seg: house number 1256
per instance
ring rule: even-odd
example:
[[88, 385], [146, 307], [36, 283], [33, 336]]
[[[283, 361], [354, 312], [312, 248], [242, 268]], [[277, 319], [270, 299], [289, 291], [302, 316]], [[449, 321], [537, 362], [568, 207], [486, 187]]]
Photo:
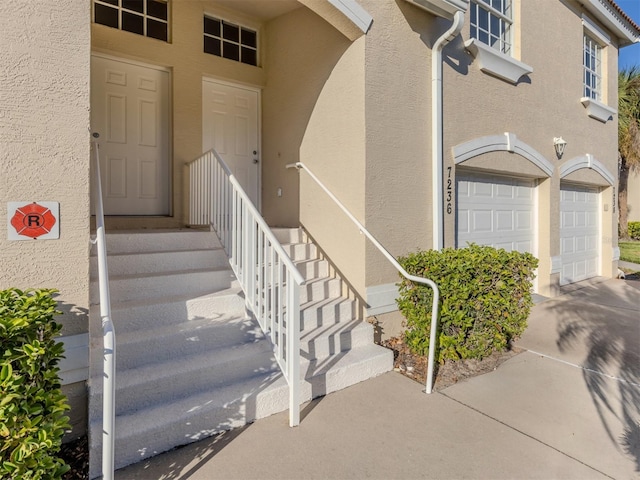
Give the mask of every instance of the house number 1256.
[[450, 165], [447, 169], [448, 173], [447, 177], [446, 198], [446, 210], [447, 214], [452, 214], [452, 195], [453, 189], [452, 185], [451, 172], [452, 168]]

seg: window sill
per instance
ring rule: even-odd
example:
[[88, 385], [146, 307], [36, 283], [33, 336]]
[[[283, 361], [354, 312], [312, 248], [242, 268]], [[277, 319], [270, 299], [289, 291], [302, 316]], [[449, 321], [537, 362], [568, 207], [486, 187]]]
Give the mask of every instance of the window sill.
[[479, 63], [479, 68], [485, 72], [513, 84], [517, 84], [519, 79], [524, 75], [527, 75], [533, 72], [533, 68], [478, 41], [472, 38], [465, 42], [466, 49], [474, 56]]
[[588, 97], [582, 97], [580, 101], [586, 109], [589, 117], [596, 119], [604, 123], [611, 119], [613, 119], [613, 115], [617, 114], [617, 110], [606, 105], [602, 103]]

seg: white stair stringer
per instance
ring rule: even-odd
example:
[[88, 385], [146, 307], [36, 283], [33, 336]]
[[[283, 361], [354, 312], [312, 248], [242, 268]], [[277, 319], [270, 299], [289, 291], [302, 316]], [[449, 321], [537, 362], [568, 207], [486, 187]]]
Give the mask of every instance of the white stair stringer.
[[[171, 231], [123, 232], [107, 235], [111, 281], [112, 312], [117, 341], [115, 465], [120, 468], [165, 451], [288, 409], [289, 390], [272, 353], [272, 346], [254, 320], [246, 317], [244, 296], [231, 271], [221, 259], [226, 257], [215, 235], [208, 231]], [[301, 401], [307, 401], [384, 373], [392, 368], [392, 352], [373, 344], [373, 326], [356, 319], [355, 302], [341, 296], [342, 280], [329, 276], [328, 262], [318, 258], [316, 245], [306, 242], [300, 229], [279, 229], [276, 234], [307, 280], [301, 289]], [[91, 307], [91, 368], [89, 417], [90, 425], [90, 477], [100, 475], [102, 431], [102, 343], [98, 305]], [[92, 304], [97, 300], [96, 293], [92, 293]]]

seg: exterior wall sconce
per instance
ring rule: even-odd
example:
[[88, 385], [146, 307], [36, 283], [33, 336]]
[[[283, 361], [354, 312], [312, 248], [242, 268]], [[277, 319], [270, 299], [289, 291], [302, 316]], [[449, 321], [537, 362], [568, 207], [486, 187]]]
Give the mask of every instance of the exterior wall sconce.
[[563, 155], [567, 142], [561, 137], [554, 137], [553, 142], [555, 150], [556, 153], [558, 158], [561, 159]]

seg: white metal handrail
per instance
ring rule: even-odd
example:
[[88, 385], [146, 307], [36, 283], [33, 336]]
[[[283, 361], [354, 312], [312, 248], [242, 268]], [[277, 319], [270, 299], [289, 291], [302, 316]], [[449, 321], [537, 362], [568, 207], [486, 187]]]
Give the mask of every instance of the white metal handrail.
[[100, 312], [103, 334], [103, 413], [102, 417], [103, 423], [102, 452], [102, 477], [106, 480], [112, 480], [114, 476], [115, 412], [115, 380], [116, 358], [116, 347], [115, 330], [111, 318], [111, 308], [104, 222], [103, 202], [100, 172], [99, 147], [97, 141], [92, 141], [94, 156], [94, 179], [96, 230], [96, 238], [92, 241], [97, 247]]
[[300, 287], [305, 281], [242, 187], [223, 160], [215, 150], [210, 150], [188, 164], [190, 187], [190, 225], [208, 225], [216, 232], [228, 256], [232, 268], [245, 293], [247, 308], [252, 312], [264, 332], [271, 339], [277, 361], [289, 386], [289, 416], [290, 426], [298, 426], [300, 418]]
[[408, 273], [386, 249], [348, 210], [337, 198], [313, 173], [307, 166], [300, 162], [290, 164], [286, 164], [286, 168], [291, 168], [304, 169], [307, 173], [321, 188], [358, 228], [389, 261], [401, 275], [411, 281], [429, 286], [433, 290], [434, 294], [432, 309], [432, 320], [431, 324], [427, 374], [426, 385], [426, 394], [432, 393], [436, 335], [438, 326], [439, 294], [439, 290], [436, 284], [432, 280], [412, 275]]

